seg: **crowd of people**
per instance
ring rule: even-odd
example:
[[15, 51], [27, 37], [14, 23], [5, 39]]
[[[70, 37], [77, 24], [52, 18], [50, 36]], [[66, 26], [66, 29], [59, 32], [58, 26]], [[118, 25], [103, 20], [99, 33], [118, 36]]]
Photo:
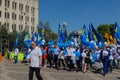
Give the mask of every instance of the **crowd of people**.
[[[78, 45], [75, 46], [74, 44], [70, 44], [69, 46], [65, 47], [59, 47], [58, 44], [53, 44], [55, 45], [50, 45], [48, 46], [44, 45], [40, 46], [42, 53], [42, 67], [56, 68], [54, 69], [58, 70], [62, 70], [61, 69], [69, 71], [71, 71], [75, 70], [77, 72], [82, 71], [84, 73], [88, 70], [92, 71], [93, 70], [100, 72], [102, 72], [104, 76], [109, 72], [111, 73], [114, 68], [117, 69], [119, 69], [120, 67], [120, 45], [115, 46], [114, 44], [108, 45], [109, 44], [105, 44], [101, 47], [95, 47], [95, 49], [90, 49], [90, 48], [86, 46]], [[30, 47], [28, 50], [28, 54], [29, 54], [31, 50], [30, 51]], [[27, 57], [26, 58], [27, 60]]]
[[[109, 72], [111, 73], [113, 69], [120, 69], [120, 45], [115, 46], [114, 44], [109, 45], [104, 43], [102, 47], [96, 46], [95, 49], [90, 49], [89, 47], [85, 46], [79, 44], [75, 46], [72, 42], [69, 46], [65, 47], [59, 47], [58, 44], [51, 45], [47, 46], [43, 44], [44, 45], [38, 46], [41, 50], [42, 56], [42, 61], [41, 66], [43, 67], [54, 68], [59, 71], [59, 70], [64, 69], [62, 70], [73, 71], [79, 72], [80, 71], [84, 73], [88, 70], [92, 71], [93, 70], [98, 71], [96, 72], [101, 72], [103, 75], [104, 76]], [[25, 52], [25, 56], [24, 60], [28, 61], [28, 60], [33, 49], [28, 47], [27, 52]], [[19, 50], [16, 47], [14, 51], [15, 55], [15, 63], [17, 63], [17, 55]]]

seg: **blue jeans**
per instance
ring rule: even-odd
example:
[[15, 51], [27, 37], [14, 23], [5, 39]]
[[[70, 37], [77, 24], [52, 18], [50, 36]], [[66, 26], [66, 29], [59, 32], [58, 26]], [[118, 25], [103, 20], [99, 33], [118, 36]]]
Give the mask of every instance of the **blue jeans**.
[[106, 75], [108, 72], [108, 62], [109, 61], [105, 60], [101, 62], [103, 62], [103, 75]]

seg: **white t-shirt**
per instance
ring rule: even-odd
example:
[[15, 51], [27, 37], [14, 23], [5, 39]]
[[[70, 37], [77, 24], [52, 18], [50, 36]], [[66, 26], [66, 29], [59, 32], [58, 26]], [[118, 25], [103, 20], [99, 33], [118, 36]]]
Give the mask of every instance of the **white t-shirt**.
[[14, 53], [15, 56], [17, 56], [19, 52], [18, 48], [15, 48]]
[[74, 51], [76, 50], [74, 48], [70, 48], [68, 49], [67, 50], [68, 53], [67, 56], [72, 56]]
[[30, 55], [30, 66], [33, 67], [39, 67], [40, 61], [39, 57], [42, 56], [42, 53], [40, 48], [36, 46], [31, 52]]

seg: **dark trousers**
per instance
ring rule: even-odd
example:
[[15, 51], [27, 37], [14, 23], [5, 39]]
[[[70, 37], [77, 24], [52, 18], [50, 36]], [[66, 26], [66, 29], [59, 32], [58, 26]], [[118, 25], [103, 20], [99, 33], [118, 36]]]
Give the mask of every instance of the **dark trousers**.
[[58, 55], [54, 55], [54, 60], [55, 68], [58, 69]]
[[65, 68], [64, 59], [58, 59], [58, 66], [59, 68], [61, 63], [62, 63], [64, 70]]
[[47, 61], [49, 64], [51, 68], [52, 66], [53, 62], [52, 64], [53, 60], [53, 54], [51, 53], [47, 55], [49, 56], [48, 57]]
[[17, 63], [18, 59], [18, 56], [14, 56], [15, 63]]
[[43, 80], [43, 79], [40, 74], [40, 68], [33, 67], [29, 67], [29, 80], [33, 80], [34, 71], [38, 80]]
[[74, 65], [72, 61], [71, 56], [67, 56], [66, 59], [66, 63], [70, 71], [74, 66]]
[[77, 70], [78, 71], [82, 70], [81, 69], [80, 59], [78, 60], [76, 60]]
[[113, 60], [109, 60], [109, 62], [110, 72], [112, 72], [113, 66]]
[[8, 60], [10, 60], [10, 56], [9, 52], [7, 56]]

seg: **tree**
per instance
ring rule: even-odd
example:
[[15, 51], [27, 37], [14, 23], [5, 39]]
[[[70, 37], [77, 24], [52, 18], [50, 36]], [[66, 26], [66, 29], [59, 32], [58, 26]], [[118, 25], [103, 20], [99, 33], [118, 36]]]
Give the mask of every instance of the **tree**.
[[18, 48], [21, 50], [23, 47], [25, 34], [26, 34], [25, 30], [20, 33], [20, 38]]
[[58, 35], [51, 30], [50, 23], [48, 22], [42, 23], [44, 22], [40, 21], [39, 26], [39, 32], [38, 30], [39, 33], [42, 32], [42, 28], [44, 27], [45, 31], [44, 35], [43, 35], [46, 41], [48, 41], [52, 39], [52, 40], [56, 40]]
[[8, 45], [9, 41], [9, 37], [8, 33], [9, 35], [8, 29], [5, 28], [3, 24], [1, 27], [0, 25], [0, 46], [2, 46], [2, 48], [0, 47], [3, 54], [4, 54], [5, 50], [5, 49], [9, 47], [9, 43]]
[[15, 41], [16, 41], [17, 34], [18, 34], [16, 30], [15, 29], [10, 33], [9, 34], [9, 41], [10, 45], [9, 43], [9, 49], [12, 50], [13, 50]]
[[114, 32], [113, 29], [114, 24], [103, 24], [99, 25], [97, 29], [98, 33], [100, 33], [104, 40], [106, 40], [104, 35], [106, 34], [104, 33], [108, 33], [109, 35], [113, 35]]

